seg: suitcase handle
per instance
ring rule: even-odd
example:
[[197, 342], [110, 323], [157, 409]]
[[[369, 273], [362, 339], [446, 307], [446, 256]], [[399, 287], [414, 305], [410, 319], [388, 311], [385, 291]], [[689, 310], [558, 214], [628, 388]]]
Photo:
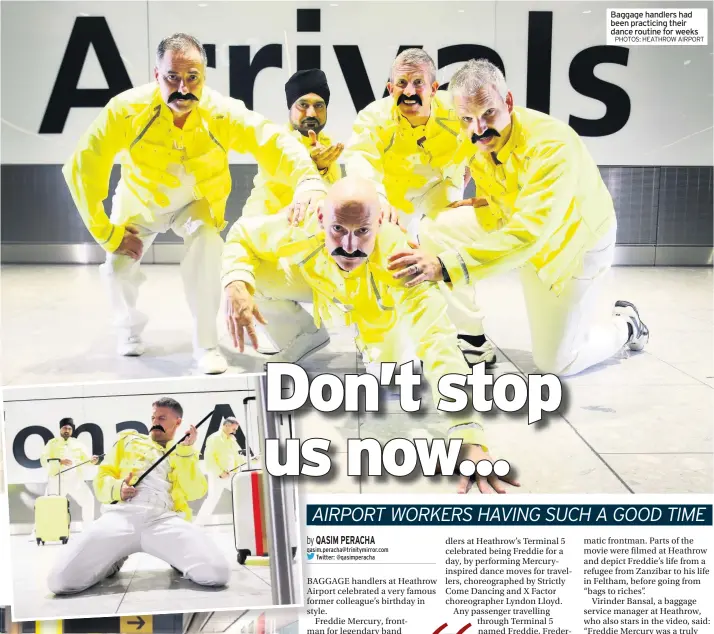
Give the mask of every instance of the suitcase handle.
[[244, 407], [244, 415], [245, 425], [244, 434], [246, 442], [246, 450], [245, 454], [247, 461], [247, 471], [252, 471], [251, 458], [252, 453], [249, 435], [249, 415], [248, 403], [252, 401], [256, 401], [256, 396], [248, 396], [242, 399]]
[[[59, 470], [58, 468], [57, 478], [58, 476], [58, 496], [62, 495], [61, 494], [61, 480], [60, 475], [62, 471], [61, 470], [61, 465]], [[55, 461], [61, 463], [61, 459], [57, 458], [50, 458], [47, 460], [48, 462]]]

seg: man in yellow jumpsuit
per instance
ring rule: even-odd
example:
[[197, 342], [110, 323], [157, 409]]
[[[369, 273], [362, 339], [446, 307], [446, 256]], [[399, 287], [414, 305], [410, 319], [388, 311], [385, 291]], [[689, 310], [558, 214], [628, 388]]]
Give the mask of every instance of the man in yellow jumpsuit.
[[[201, 372], [212, 374], [224, 372], [228, 365], [218, 349], [217, 316], [221, 298], [220, 265], [223, 242], [219, 233], [225, 226], [224, 213], [231, 186], [229, 151], [253, 154], [261, 168], [292, 189], [296, 208], [315, 206], [324, 195], [324, 184], [306, 149], [282, 129], [246, 107], [242, 102], [223, 96], [205, 86], [206, 55], [201, 43], [188, 34], [177, 34], [163, 40], [158, 46], [154, 73], [156, 81], [121, 93], [111, 100], [83, 136], [63, 172], [75, 203], [90, 234], [108, 253], [102, 269], [112, 301], [115, 324], [119, 331], [118, 353], [137, 357], [145, 351], [141, 335], [148, 318], [137, 310], [138, 289], [144, 277], [140, 270], [141, 259], [158, 234], [171, 230], [185, 240], [181, 270], [185, 293], [193, 318], [193, 352]], [[111, 204], [111, 219], [106, 216], [104, 206], [112, 165], [117, 154], [121, 161], [121, 177]]]
[[203, 497], [207, 490], [207, 481], [199, 466], [199, 453], [194, 446], [198, 431], [192, 424], [188, 431], [188, 437], [137, 486], [132, 486], [168, 449], [182, 422], [183, 410], [180, 404], [172, 398], [165, 397], [153, 402], [149, 436], [132, 430], [120, 433], [117, 441], [100, 466], [94, 484], [96, 496], [104, 504], [102, 517], [94, 522], [78, 539], [72, 539], [62, 550], [48, 578], [48, 587], [55, 594], [78, 593], [117, 573], [131, 553], [144, 552], [163, 560], [196, 584], [210, 586], [225, 586], [229, 581], [230, 569], [224, 554], [201, 528], [190, 522], [191, 514], [188, 502]]
[[[398, 277], [412, 275], [410, 283], [442, 279], [445, 272], [451, 284], [460, 285], [519, 267], [529, 319], [534, 361], [541, 371], [566, 376], [576, 374], [615, 355], [627, 345], [632, 350], [641, 350], [649, 339], [649, 331], [631, 302], [618, 301], [606, 323], [596, 324], [599, 290], [613, 260], [617, 225], [612, 199], [582, 139], [565, 123], [536, 111], [516, 106], [501, 71], [487, 60], [470, 60], [453, 77], [449, 85], [466, 136], [462, 151], [471, 156], [470, 169], [476, 185], [477, 199], [438, 216], [424, 228], [443, 247], [438, 258], [423, 251], [397, 254], [391, 265]], [[422, 273], [413, 278], [416, 269]]]
[[236, 470], [241, 466], [246, 463], [246, 459], [239, 453], [240, 449], [235, 434], [239, 426], [237, 419], [231, 417], [224, 419], [221, 430], [211, 435], [207, 440], [204, 455], [204, 465], [208, 475], [208, 493], [195, 520], [198, 525], [205, 525], [208, 518], [214, 511], [225, 489], [230, 491], [232, 478]]
[[[41, 464], [48, 472], [48, 481], [46, 495], [62, 495], [72, 497], [80, 506], [82, 510], [82, 519], [85, 525], [93, 521], [95, 514], [95, 499], [92, 491], [86, 482], [82, 464], [90, 462], [95, 465], [98, 461], [98, 456], [89, 456], [84, 446], [78, 439], [73, 437], [75, 430], [75, 425], [72, 418], [64, 418], [59, 422], [60, 436], [49, 441], [45, 446], [40, 458]], [[66, 472], [60, 475], [61, 470]]]
[[[227, 324], [237, 348], [243, 349], [246, 335], [255, 344], [255, 320], [264, 322], [263, 313], [271, 303], [289, 300], [313, 303], [316, 322], [333, 321], [356, 326], [356, 343], [368, 363], [399, 362], [400, 351], [392, 346], [395, 340], [386, 337], [391, 329], [404, 329], [416, 344], [416, 354], [423, 362], [425, 376], [431, 386], [435, 402], [439, 402], [438, 381], [445, 373], [469, 374], [469, 368], [456, 344], [456, 329], [448, 318], [446, 301], [436, 285], [424, 283], [410, 289], [401, 281], [397, 282], [386, 269], [387, 259], [393, 251], [408, 247], [407, 238], [396, 225], [382, 222], [379, 197], [373, 183], [357, 177], [346, 177], [331, 188], [322, 210], [299, 227], [289, 226], [284, 216], [241, 218], [229, 231], [224, 254], [223, 281], [228, 299], [226, 307]], [[463, 419], [445, 420], [444, 436], [462, 439], [468, 447], [468, 457], [475, 462], [488, 457], [483, 428], [473, 411], [463, 413]], [[293, 358], [292, 346], [300, 326], [295, 320], [285, 318], [269, 321], [266, 326], [283, 347], [280, 361], [291, 362]], [[502, 488], [495, 475], [479, 482], [480, 488], [490, 486], [499, 492]], [[468, 479], [462, 479], [461, 490], [466, 491]]]
[[[462, 198], [466, 163], [458, 164], [452, 160], [459, 146], [458, 136], [460, 128], [450, 95], [444, 91], [439, 91], [435, 64], [429, 55], [421, 49], [407, 49], [396, 58], [391, 69], [391, 81], [387, 84], [390, 96], [373, 102], [359, 113], [353, 125], [353, 133], [345, 151], [346, 173], [372, 180], [376, 184], [385, 217], [392, 219], [396, 213], [402, 225], [408, 228], [411, 236], [427, 249], [432, 248], [428, 233], [420, 228], [421, 218], [435, 215]], [[476, 303], [474, 287], [463, 286], [451, 289], [443, 288], [449, 307], [449, 316], [458, 330], [457, 342], [470, 364], [485, 362], [489, 367], [497, 361], [494, 349], [484, 335], [482, 313]]]
[[[330, 98], [330, 91], [324, 71], [317, 69], [310, 69], [294, 72], [285, 85], [286, 102], [290, 113], [287, 128], [290, 134], [308, 150], [326, 186], [330, 185], [341, 178], [341, 169], [337, 161], [343, 149], [343, 144], [334, 144], [324, 131], [327, 121], [327, 114]], [[260, 168], [254, 180], [254, 186], [242, 212], [242, 217], [279, 213], [291, 205], [294, 197], [294, 187], [274, 177], [267, 171]], [[325, 347], [329, 342], [329, 335], [324, 326], [316, 330], [309, 315], [305, 320], [305, 312], [296, 305], [292, 305], [293, 318], [304, 320], [300, 338], [306, 355]], [[268, 333], [259, 326], [259, 351], [268, 354], [277, 352], [277, 345], [267, 336], [268, 342], [261, 335]]]

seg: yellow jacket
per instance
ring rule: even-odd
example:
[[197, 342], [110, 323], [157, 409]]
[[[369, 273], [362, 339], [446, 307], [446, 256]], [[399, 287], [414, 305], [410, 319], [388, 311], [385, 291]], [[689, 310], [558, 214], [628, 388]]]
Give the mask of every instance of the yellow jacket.
[[414, 128], [399, 112], [391, 96], [375, 101], [357, 114], [351, 137], [343, 154], [347, 175], [363, 177], [374, 182], [381, 196], [399, 210], [409, 215], [418, 210], [428, 213], [436, 209], [441, 210], [462, 196], [465, 161], [460, 165], [454, 163], [454, 156], [459, 146], [460, 125], [449, 92], [438, 91], [433, 99], [431, 115], [426, 125]]
[[[254, 179], [251, 193], [242, 211], [242, 217], [277, 213], [289, 205], [294, 198], [294, 188], [277, 179], [273, 178], [266, 170], [259, 168], [258, 172]], [[341, 169], [338, 162], [334, 161], [322, 176], [326, 186], [332, 184], [341, 178]], [[305, 146], [309, 155], [310, 149], [310, 139], [288, 125], [287, 129], [290, 134]], [[326, 147], [332, 146], [332, 141], [324, 132], [320, 132], [317, 139], [320, 144]]]
[[223, 473], [245, 464], [246, 460], [239, 453], [239, 447], [234, 434], [228, 435], [219, 430], [207, 439], [204, 455], [204, 462], [207, 472], [214, 476], [219, 476]]
[[[572, 128], [555, 118], [530, 109], [515, 107], [512, 116], [512, 132], [507, 142], [497, 155], [500, 166], [489, 156], [474, 150], [471, 140], [465, 139], [459, 154], [473, 155], [469, 164], [476, 187], [476, 196], [487, 199], [489, 206], [475, 210], [484, 230], [492, 231], [476, 242], [450, 249], [440, 255], [453, 283], [467, 282], [506, 271], [531, 262], [541, 279], [556, 295], [561, 293], [567, 280], [578, 270], [585, 252], [593, 247], [616, 222], [612, 199], [602, 179], [597, 166], [582, 140]], [[458, 237], [459, 227], [454, 226], [453, 235]]]
[[[68, 469], [70, 466], [63, 466], [54, 459], [62, 459], [67, 458], [73, 461], [73, 466], [77, 465], [90, 459], [91, 457], [87, 452], [84, 446], [78, 439], [71, 437], [66, 441], [60, 437], [56, 437], [49, 441], [45, 446], [41, 455], [40, 459], [42, 467], [47, 469], [50, 477], [56, 476], [60, 470]], [[78, 472], [76, 475], [81, 475], [84, 467], [80, 467], [72, 470]], [[53, 458], [52, 462], [48, 461]]]
[[[457, 331], [447, 316], [447, 302], [436, 284], [421, 284], [408, 289], [386, 269], [388, 257], [398, 249], [408, 249], [407, 238], [401, 230], [392, 224], [382, 225], [373, 252], [364, 265], [349, 273], [340, 269], [324, 247], [324, 234], [314, 217], [308, 219], [303, 227], [290, 227], [283, 214], [266, 217], [241, 218], [232, 226], [227, 238], [224, 253], [222, 282], [224, 286], [234, 281], [243, 281], [254, 293], [256, 285], [256, 268], [262, 266], [271, 274], [286, 276], [289, 284], [291, 276], [300, 275], [312, 289], [316, 324], [341, 320], [347, 325], [355, 324], [358, 331], [357, 345], [365, 352], [371, 361], [399, 359], [387, 357], [391, 353], [381, 345], [388, 330], [398, 328], [407, 333], [416, 347], [416, 354], [424, 362], [424, 374], [432, 389], [435, 404], [439, 402], [438, 381], [445, 374], [471, 374], [457, 343]], [[485, 445], [485, 435], [480, 423], [474, 422], [475, 412], [471, 411], [447, 421], [448, 437], [463, 439], [465, 443]]]
[[[150, 206], [167, 207], [170, 201], [165, 189], [179, 187], [180, 179], [167, 171], [168, 166], [182, 164], [194, 182], [193, 195], [196, 200], [206, 198], [217, 228], [223, 229], [226, 202], [231, 190], [229, 151], [252, 154], [262, 169], [276, 180], [295, 190], [325, 190], [318, 171], [304, 147], [282, 129], [255, 112], [248, 110], [242, 102], [205, 88], [198, 106], [189, 116], [183, 129], [174, 126], [172, 113], [163, 102], [157, 86], [152, 83], [128, 90], [112, 98], [80, 140], [75, 152], [63, 168], [63, 173], [81, 217], [94, 239], [109, 252], [115, 251], [121, 242], [126, 223], [137, 217], [151, 218]], [[121, 179], [114, 202], [111, 223], [105, 212], [103, 202], [108, 194], [109, 177], [115, 157], [121, 153]]]
[[[153, 464], [166, 452], [166, 448], [151, 440], [150, 436], [131, 430], [119, 433], [117, 442], [107, 453], [94, 481], [94, 489], [98, 500], [106, 504], [116, 501], [122, 504], [120, 495], [122, 483], [130, 473], [133, 473], [132, 484]], [[187, 502], [203, 497], [207, 491], [207, 481], [199, 466], [199, 453], [194, 446], [179, 445], [167, 459], [169, 466], [170, 495], [174, 503], [174, 510], [189, 520], [192, 514]]]

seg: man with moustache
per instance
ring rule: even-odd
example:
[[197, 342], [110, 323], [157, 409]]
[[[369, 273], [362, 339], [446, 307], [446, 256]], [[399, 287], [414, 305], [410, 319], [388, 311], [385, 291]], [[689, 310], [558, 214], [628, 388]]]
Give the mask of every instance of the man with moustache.
[[207, 490], [207, 482], [199, 467], [199, 453], [194, 446], [198, 430], [191, 424], [186, 439], [136, 487], [135, 482], [169, 450], [182, 421], [183, 409], [173, 398], [163, 397], [152, 404], [151, 428], [148, 435], [132, 430], [123, 431], [99, 468], [94, 484], [96, 496], [104, 505], [101, 517], [76, 539], [71, 540], [62, 550], [48, 578], [48, 587], [54, 594], [76, 594], [117, 573], [131, 554], [143, 551], [166, 562], [194, 583], [205, 586], [226, 586], [231, 572], [227, 561], [214, 542], [197, 525], [190, 523], [191, 513], [188, 502], [204, 497]]
[[[327, 186], [341, 178], [341, 171], [337, 160], [345, 147], [341, 144], [334, 144], [324, 132], [327, 121], [327, 114], [330, 98], [330, 91], [326, 76], [321, 69], [309, 69], [295, 72], [285, 84], [286, 101], [289, 112], [289, 122], [286, 130], [309, 151], [314, 163]], [[294, 189], [273, 176], [261, 167], [253, 181], [253, 189], [242, 211], [242, 217], [276, 213], [291, 205], [294, 197]]]
[[[84, 477], [83, 463], [97, 464], [98, 456], [89, 456], [84, 446], [78, 439], [73, 437], [75, 430], [75, 425], [72, 418], [64, 418], [59, 422], [60, 436], [49, 441], [45, 446], [40, 458], [41, 466], [48, 470], [48, 481], [46, 495], [61, 495], [73, 497], [82, 510], [82, 520], [85, 525], [93, 521], [95, 514], [95, 503], [94, 496]], [[60, 475], [61, 470], [65, 472]]]
[[[205, 86], [207, 67], [206, 54], [200, 42], [190, 35], [178, 33], [161, 41], [157, 49], [153, 83], [128, 90], [113, 98], [86, 132], [63, 171], [73, 199], [90, 234], [108, 253], [101, 270], [111, 297], [116, 326], [119, 332], [118, 353], [127, 356], [138, 356], [144, 353], [143, 331], [148, 318], [137, 310], [138, 288], [145, 278], [140, 269], [140, 261], [158, 234], [171, 230], [183, 239], [185, 249], [181, 269], [185, 293], [193, 319], [193, 349], [199, 370], [210, 375], [225, 372], [228, 364], [218, 349], [217, 315], [221, 298], [219, 283], [225, 208], [231, 189], [229, 151], [252, 154], [261, 169], [292, 190], [295, 209], [301, 213], [314, 208], [324, 196], [325, 186], [307, 150], [286, 131], [246, 108], [243, 102], [223, 96]], [[121, 155], [121, 177], [112, 201], [111, 218], [107, 217], [103, 205], [115, 156]]]
[[424, 251], [396, 254], [391, 266], [399, 271], [394, 277], [403, 278], [410, 267], [417, 266], [424, 273], [419, 280], [442, 280], [445, 272], [450, 284], [458, 285], [519, 268], [530, 325], [534, 362], [541, 371], [566, 376], [577, 374], [619, 353], [626, 346], [631, 350], [643, 350], [650, 333], [632, 302], [617, 300], [608, 323], [595, 324], [600, 290], [613, 261], [617, 224], [612, 199], [584, 142], [570, 126], [548, 115], [516, 105], [500, 69], [487, 60], [470, 60], [453, 77], [449, 86], [466, 137], [461, 151], [470, 158], [470, 169], [480, 197], [430, 220], [425, 229], [441, 247], [438, 257]]
[[[435, 61], [422, 49], [408, 49], [399, 54], [392, 65], [387, 97], [373, 102], [359, 113], [353, 125], [353, 132], [345, 153], [346, 175], [360, 176], [376, 183], [383, 214], [391, 221], [399, 221], [424, 248], [431, 249], [430, 237], [420, 227], [421, 218], [439, 213], [450, 204], [462, 198], [465, 180], [465, 164], [455, 164], [453, 157], [459, 146], [459, 122], [454, 112], [451, 97], [447, 92], [438, 90]], [[489, 367], [496, 362], [495, 350], [484, 334], [482, 312], [476, 303], [474, 286], [463, 286], [456, 288], [443, 288], [449, 307], [449, 317], [458, 329], [458, 345], [470, 364], [485, 362]]]
[[[408, 287], [401, 281], [396, 281], [386, 269], [389, 254], [407, 247], [407, 237], [393, 224], [382, 221], [381, 202], [374, 184], [362, 178], [349, 176], [332, 186], [318, 216], [306, 219], [304, 226], [294, 227], [287, 224], [285, 216], [241, 218], [231, 229], [227, 238], [223, 267], [223, 284], [227, 294], [226, 321], [235, 346], [243, 351], [246, 337], [256, 346], [255, 321], [263, 323], [282, 348], [274, 360], [293, 363], [302, 350], [295, 350], [295, 342], [302, 324], [289, 312], [291, 303], [313, 302], [315, 325], [328, 320], [357, 327], [356, 345], [366, 358], [377, 363], [398, 362], [401, 356], [397, 340], [389, 335], [396, 330], [404, 330], [416, 344], [416, 353], [424, 365], [424, 375], [431, 386], [435, 404], [440, 400], [437, 382], [445, 374], [471, 374], [456, 344], [456, 329], [446, 316], [447, 302], [435, 284], [424, 284]], [[467, 446], [467, 457], [475, 462], [489, 458], [483, 428], [473, 411], [457, 419], [445, 419], [444, 436], [462, 440]], [[496, 475], [478, 479], [479, 490], [504, 492]], [[468, 478], [461, 478], [459, 490], [466, 493], [470, 485]], [[276, 317], [266, 322], [264, 316], [268, 308]], [[286, 305], [286, 314], [280, 319], [278, 308]]]
[[[285, 85], [286, 100], [289, 111], [288, 132], [307, 149], [326, 185], [332, 184], [341, 178], [341, 169], [337, 161], [344, 148], [342, 144], [334, 144], [324, 132], [327, 121], [327, 111], [330, 99], [330, 91], [324, 71], [318, 69], [299, 70], [291, 76]], [[250, 195], [242, 211], [242, 217], [278, 213], [291, 205], [294, 197], [294, 188], [273, 176], [264, 169], [259, 169]], [[307, 323], [301, 334], [301, 344], [307, 352], [318, 350], [329, 344], [329, 334], [325, 328], [313, 329]], [[271, 354], [276, 352], [276, 345], [267, 335], [267, 342], [263, 336], [268, 334], [259, 326], [259, 352]], [[291, 213], [288, 218], [292, 222], [299, 223], [300, 215]], [[300, 315], [299, 307], [295, 307], [294, 314]]]

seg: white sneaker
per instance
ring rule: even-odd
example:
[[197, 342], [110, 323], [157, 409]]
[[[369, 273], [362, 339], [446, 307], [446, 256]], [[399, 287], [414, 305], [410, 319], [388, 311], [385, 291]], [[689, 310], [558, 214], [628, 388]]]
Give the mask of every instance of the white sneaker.
[[213, 348], [197, 353], [196, 359], [198, 368], [202, 373], [212, 375], [221, 374], [227, 371], [228, 365], [226, 360], [217, 348]]
[[144, 353], [145, 349], [142, 339], [139, 335], [131, 335], [127, 336], [121, 336], [118, 342], [117, 350], [120, 355], [124, 356], [135, 357], [140, 356]]
[[631, 327], [631, 334], [627, 342], [628, 347], [634, 351], [641, 351], [649, 340], [649, 331], [646, 325], [642, 321], [636, 308], [632, 303], [622, 300], [618, 300], [615, 304], [613, 315], [625, 318]]
[[300, 333], [291, 343], [278, 353], [270, 357], [270, 362], [297, 363], [312, 354], [327, 346], [330, 341], [329, 333], [322, 327], [314, 333]]
[[458, 339], [458, 346], [462, 352], [467, 363], [471, 366], [484, 362], [487, 368], [491, 368], [496, 364], [497, 358], [495, 350], [491, 342], [487, 339], [485, 345], [478, 347], [473, 345], [462, 339]]

